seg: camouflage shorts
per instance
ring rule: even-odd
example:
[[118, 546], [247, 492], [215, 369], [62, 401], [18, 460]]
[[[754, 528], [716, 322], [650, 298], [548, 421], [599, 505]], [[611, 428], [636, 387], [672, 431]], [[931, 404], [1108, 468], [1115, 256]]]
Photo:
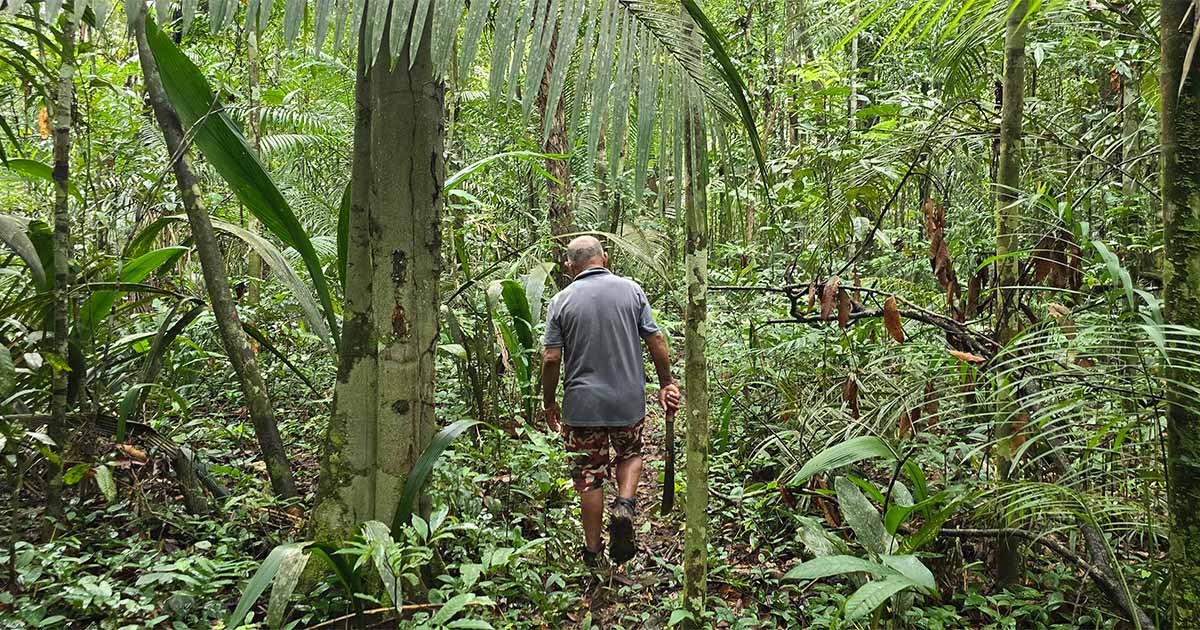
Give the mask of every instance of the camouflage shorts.
[[[627, 427], [565, 427], [567, 449], [570, 453], [571, 474], [575, 489], [580, 492], [601, 489], [611, 467], [616, 464], [640, 455], [643, 447], [642, 433], [644, 421], [640, 420], [634, 424]], [[615, 455], [610, 459], [610, 444]]]

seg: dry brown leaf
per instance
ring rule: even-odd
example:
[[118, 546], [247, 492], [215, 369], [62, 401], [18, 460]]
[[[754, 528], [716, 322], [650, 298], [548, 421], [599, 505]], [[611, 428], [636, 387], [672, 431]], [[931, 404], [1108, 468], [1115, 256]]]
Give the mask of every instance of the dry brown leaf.
[[816, 303], [816, 288], [814, 282], [810, 282], [807, 293], [808, 297], [807, 311], [811, 311], [814, 307]]
[[931, 380], [926, 383], [924, 391], [924, 396], [922, 408], [924, 413], [928, 416], [927, 425], [931, 427], [937, 424], [939, 418], [940, 404], [934, 382]]
[[899, 434], [899, 438], [902, 439], [914, 432], [913, 427], [913, 421], [909, 411], [907, 409], [901, 411], [898, 423]]
[[148, 456], [144, 451], [130, 444], [117, 444], [116, 449], [120, 451], [130, 459], [139, 463], [144, 463], [148, 461]]
[[838, 319], [839, 325], [843, 330], [849, 326], [851, 308], [850, 295], [843, 289], [839, 289], [838, 298]]
[[945, 208], [930, 198], [925, 200], [923, 206], [926, 235], [930, 241], [929, 257], [932, 271], [937, 279], [941, 288], [946, 292], [948, 306], [954, 311], [956, 298], [961, 292], [954, 268], [945, 239]]
[[905, 336], [898, 307], [894, 296], [889, 296], [884, 303], [883, 316], [885, 327], [891, 336], [899, 343], [905, 342]]
[[43, 139], [49, 138], [52, 132], [52, 128], [47, 108], [43, 107], [38, 111], [37, 123], [39, 136]]
[[838, 294], [839, 276], [833, 276], [825, 282], [822, 292], [821, 299], [821, 319], [829, 319], [833, 311], [835, 300]]
[[846, 379], [843, 389], [843, 399], [848, 404], [850, 416], [858, 420], [860, 414], [860, 409], [858, 397], [859, 386], [856, 379], [853, 374], [849, 374]]
[[963, 361], [970, 363], [983, 363], [986, 359], [976, 354], [954, 350], [948, 350], [949, 354]]

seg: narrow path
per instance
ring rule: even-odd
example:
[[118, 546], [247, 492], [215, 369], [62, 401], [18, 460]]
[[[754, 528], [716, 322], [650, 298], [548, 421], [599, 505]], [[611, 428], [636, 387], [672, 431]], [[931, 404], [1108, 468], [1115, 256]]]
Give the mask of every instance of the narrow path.
[[[590, 610], [593, 628], [606, 628], [617, 622], [626, 627], [653, 628], [666, 627], [669, 610], [661, 604], [679, 590], [679, 585], [675, 582], [674, 567], [682, 562], [683, 516], [678, 494], [674, 510], [666, 515], [660, 514], [662, 495], [661, 477], [665, 466], [664, 424], [662, 414], [653, 408], [646, 419], [643, 475], [638, 492], [639, 515], [635, 526], [639, 553], [634, 559], [622, 566], [608, 569], [586, 588], [577, 615], [571, 615], [576, 627], [581, 627]], [[676, 480], [682, 482], [682, 438], [676, 425]], [[649, 619], [641, 620], [641, 615], [653, 611]]]

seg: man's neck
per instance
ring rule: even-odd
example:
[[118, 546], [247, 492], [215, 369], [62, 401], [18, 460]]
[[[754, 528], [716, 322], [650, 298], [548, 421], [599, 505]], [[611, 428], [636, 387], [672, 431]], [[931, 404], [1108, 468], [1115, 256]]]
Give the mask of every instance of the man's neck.
[[606, 270], [607, 272], [607, 268], [600, 264], [596, 264], [586, 267], [577, 273], [575, 277], [577, 278], [592, 271], [599, 269]]

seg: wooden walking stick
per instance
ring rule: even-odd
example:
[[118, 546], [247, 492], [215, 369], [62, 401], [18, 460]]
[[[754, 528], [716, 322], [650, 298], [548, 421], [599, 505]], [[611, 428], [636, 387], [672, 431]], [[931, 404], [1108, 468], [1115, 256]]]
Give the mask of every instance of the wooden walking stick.
[[665, 436], [666, 456], [662, 502], [659, 514], [664, 514], [669, 512], [673, 509], [675, 490], [675, 453], [674, 426], [676, 411], [668, 410], [665, 418], [666, 430]]

